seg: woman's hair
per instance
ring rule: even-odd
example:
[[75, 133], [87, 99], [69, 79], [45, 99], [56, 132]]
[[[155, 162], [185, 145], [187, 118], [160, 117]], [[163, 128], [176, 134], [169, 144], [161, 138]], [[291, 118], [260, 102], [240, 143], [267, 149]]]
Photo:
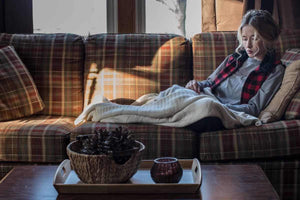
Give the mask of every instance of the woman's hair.
[[269, 12], [265, 10], [250, 10], [243, 16], [242, 21], [240, 26], [238, 29], [237, 37], [239, 42], [239, 46], [236, 48], [236, 52], [239, 53], [239, 51], [243, 49], [242, 42], [242, 28], [248, 25], [252, 26], [255, 30], [255, 37], [259, 36], [263, 41], [265, 48], [269, 51], [273, 48], [273, 44], [277, 39], [280, 33], [280, 30], [278, 25], [274, 20]]

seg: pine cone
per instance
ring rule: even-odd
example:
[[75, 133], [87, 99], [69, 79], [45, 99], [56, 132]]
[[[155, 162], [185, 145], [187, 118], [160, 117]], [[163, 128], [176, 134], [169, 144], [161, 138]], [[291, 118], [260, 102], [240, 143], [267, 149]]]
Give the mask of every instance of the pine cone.
[[80, 141], [81, 145], [80, 153], [91, 155], [101, 155], [101, 154], [110, 156], [114, 159], [116, 163], [120, 164], [124, 164], [128, 160], [130, 159], [131, 155], [138, 151], [139, 147], [136, 143], [134, 137], [133, 133], [124, 128], [120, 126], [113, 131], [106, 131], [108, 130], [103, 128], [101, 129], [97, 129], [94, 134], [88, 135], [80, 135], [75, 138]]

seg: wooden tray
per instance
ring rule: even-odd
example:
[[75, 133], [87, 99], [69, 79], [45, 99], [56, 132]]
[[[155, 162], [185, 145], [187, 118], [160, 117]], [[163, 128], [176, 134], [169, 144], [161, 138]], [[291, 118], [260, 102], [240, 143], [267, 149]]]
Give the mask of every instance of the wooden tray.
[[81, 181], [80, 180], [74, 170], [71, 169], [70, 164], [70, 160], [66, 159], [59, 166], [56, 172], [54, 177], [53, 184], [55, 188], [59, 194], [78, 193], [78, 194], [83, 193], [154, 193], [195, 193], [199, 190], [202, 180], [200, 163], [199, 163], [198, 159], [189, 159], [179, 160], [180, 163], [183, 169], [183, 175], [179, 183], [157, 183], [153, 182], [150, 174], [150, 170], [153, 164], [153, 160], [144, 160], [142, 161], [138, 170], [134, 176], [126, 183], [114, 184], [86, 184]]

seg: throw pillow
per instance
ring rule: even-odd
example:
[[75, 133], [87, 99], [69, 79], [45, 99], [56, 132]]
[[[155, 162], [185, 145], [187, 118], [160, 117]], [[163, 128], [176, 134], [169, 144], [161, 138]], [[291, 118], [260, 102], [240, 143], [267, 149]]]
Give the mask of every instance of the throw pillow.
[[31, 115], [40, 111], [44, 108], [44, 104], [40, 96], [32, 78], [30, 74], [12, 46], [8, 46], [0, 49], [0, 121], [3, 121], [15, 119]]
[[273, 98], [268, 106], [261, 112], [259, 117], [262, 121], [264, 123], [272, 122], [275, 121], [280, 120], [284, 113], [291, 100], [299, 89], [300, 87], [300, 60], [297, 60], [292, 63], [286, 68], [284, 76], [281, 87], [280, 88]]
[[294, 119], [299, 119], [300, 117], [300, 88], [289, 104], [284, 115], [284, 118], [289, 120]]

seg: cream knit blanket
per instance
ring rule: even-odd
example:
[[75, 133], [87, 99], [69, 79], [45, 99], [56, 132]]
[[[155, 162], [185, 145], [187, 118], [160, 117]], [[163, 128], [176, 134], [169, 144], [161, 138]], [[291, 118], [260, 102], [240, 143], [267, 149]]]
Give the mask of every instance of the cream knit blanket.
[[198, 94], [192, 90], [176, 85], [173, 86], [164, 91], [163, 91], [158, 94], [148, 94], [143, 96], [138, 99], [131, 105], [122, 105], [110, 102], [106, 98], [103, 102], [90, 104], [80, 115], [75, 121], [75, 125], [78, 125], [87, 121], [119, 123], [144, 123], [176, 127], [184, 127], [206, 117], [218, 117], [222, 120], [224, 127], [229, 129], [244, 126], [248, 126], [254, 124], [259, 125], [261, 124], [258, 118], [247, 114], [243, 112], [234, 111], [226, 107], [215, 98], [211, 93], [209, 88], [206, 88], [205, 94]]

